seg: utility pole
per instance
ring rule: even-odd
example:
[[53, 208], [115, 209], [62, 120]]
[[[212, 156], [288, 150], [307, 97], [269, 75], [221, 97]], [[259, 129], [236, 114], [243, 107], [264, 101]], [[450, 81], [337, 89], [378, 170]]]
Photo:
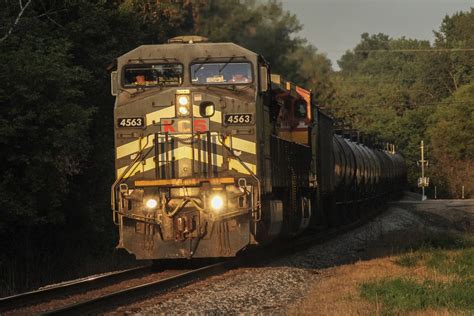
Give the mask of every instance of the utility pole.
[[420, 146], [421, 154], [421, 159], [419, 162], [421, 165], [421, 176], [418, 180], [418, 186], [422, 188], [422, 201], [426, 200], [425, 191], [425, 186], [426, 188], [429, 184], [429, 178], [425, 176], [424, 171], [425, 173], [425, 165], [428, 166], [428, 161], [424, 159], [424, 143], [422, 139]]

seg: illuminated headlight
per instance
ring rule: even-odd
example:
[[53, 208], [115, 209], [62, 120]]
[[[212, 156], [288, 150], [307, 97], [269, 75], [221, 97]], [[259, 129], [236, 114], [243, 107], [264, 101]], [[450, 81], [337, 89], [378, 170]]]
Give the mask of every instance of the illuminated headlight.
[[177, 95], [176, 98], [176, 103], [177, 115], [180, 116], [189, 116], [190, 114], [190, 106], [191, 104], [189, 95]]
[[178, 108], [178, 111], [181, 116], [185, 116], [189, 115], [189, 110], [187, 106], [183, 106], [181, 104]]
[[222, 197], [218, 195], [216, 195], [212, 197], [211, 202], [211, 207], [216, 211], [217, 211], [223, 208], [224, 202]]
[[182, 95], [178, 97], [178, 101], [179, 105], [183, 106], [187, 106], [189, 103], [189, 97], [184, 95]]
[[151, 209], [155, 208], [158, 204], [158, 203], [155, 199], [151, 198], [152, 199], [148, 199], [145, 204], [147, 208]]

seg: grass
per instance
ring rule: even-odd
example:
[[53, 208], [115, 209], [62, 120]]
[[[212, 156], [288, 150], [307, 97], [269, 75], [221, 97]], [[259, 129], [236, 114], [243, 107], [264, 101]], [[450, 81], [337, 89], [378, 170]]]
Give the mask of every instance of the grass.
[[[395, 264], [408, 268], [415, 268], [422, 267], [427, 269], [427, 274], [422, 280], [413, 278], [401, 277], [387, 278], [380, 280], [362, 283], [359, 288], [360, 296], [378, 305], [382, 303], [382, 314], [388, 314], [437, 308], [445, 308], [449, 310], [474, 312], [474, 236], [443, 233], [429, 236], [421, 242], [419, 247], [401, 255], [394, 260]], [[447, 276], [444, 281], [440, 281], [439, 275]]]
[[394, 279], [386, 279], [362, 284], [360, 291], [362, 297], [374, 302], [383, 304], [383, 313], [388, 314], [433, 308], [446, 308], [450, 310], [455, 310], [474, 311], [474, 282], [471, 280], [460, 280], [447, 283], [443, 282], [426, 281], [419, 283], [414, 280], [402, 278], [396, 278]]
[[417, 265], [422, 258], [422, 254], [418, 253], [415, 253], [411, 251], [410, 253], [404, 254], [395, 260], [395, 263], [401, 266], [406, 267], [413, 267]]
[[474, 248], [463, 250], [453, 253], [448, 253], [445, 251], [434, 251], [429, 257], [426, 262], [426, 265], [433, 270], [445, 275], [456, 275], [463, 278], [474, 278]]

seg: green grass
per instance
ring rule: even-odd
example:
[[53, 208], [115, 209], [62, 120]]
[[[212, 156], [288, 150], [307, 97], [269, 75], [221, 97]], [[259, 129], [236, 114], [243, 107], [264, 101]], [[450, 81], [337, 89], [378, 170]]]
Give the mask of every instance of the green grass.
[[456, 311], [466, 311], [470, 313], [474, 313], [474, 235], [459, 235], [443, 233], [425, 237], [417, 248], [401, 255], [394, 261], [398, 265], [409, 268], [425, 266], [433, 272], [451, 277], [449, 282], [435, 281], [431, 280], [417, 281], [410, 279], [398, 277], [365, 283], [360, 286], [360, 295], [376, 304], [382, 303], [382, 314], [388, 314], [399, 313], [430, 308], [445, 308]]
[[429, 235], [421, 242], [419, 247], [401, 255], [393, 261], [397, 264], [404, 267], [413, 267], [423, 265], [439, 273], [447, 275], [457, 275], [461, 277], [472, 277], [474, 274], [474, 236], [464, 235], [459, 235], [444, 233], [433, 235]]
[[474, 282], [470, 280], [459, 281], [447, 283], [441, 282], [425, 281], [422, 283], [418, 283], [412, 280], [401, 278], [388, 279], [372, 282], [362, 284], [360, 288], [361, 296], [375, 303], [382, 303], [383, 313], [388, 314], [433, 308], [447, 308], [450, 310], [461, 310], [470, 312], [474, 312]]
[[456, 275], [463, 278], [474, 278], [474, 248], [470, 249], [462, 250], [450, 255], [444, 251], [437, 250], [431, 253], [429, 257], [426, 262], [426, 265], [430, 268], [442, 274], [449, 275]]

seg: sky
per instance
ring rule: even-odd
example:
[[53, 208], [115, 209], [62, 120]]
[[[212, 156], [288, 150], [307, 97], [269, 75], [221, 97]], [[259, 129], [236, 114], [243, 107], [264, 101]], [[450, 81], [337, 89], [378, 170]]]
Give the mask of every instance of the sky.
[[305, 38], [317, 48], [319, 52], [326, 53], [331, 60], [334, 69], [338, 71], [337, 60], [349, 49], [353, 49], [360, 40], [360, 35], [365, 32], [370, 34], [383, 33], [395, 38], [403, 36], [416, 39], [434, 41], [433, 31], [438, 30], [444, 17], [460, 11], [467, 11], [474, 6], [474, 0], [343, 0], [281, 0], [284, 8], [296, 15], [303, 26], [303, 30], [297, 35]]

